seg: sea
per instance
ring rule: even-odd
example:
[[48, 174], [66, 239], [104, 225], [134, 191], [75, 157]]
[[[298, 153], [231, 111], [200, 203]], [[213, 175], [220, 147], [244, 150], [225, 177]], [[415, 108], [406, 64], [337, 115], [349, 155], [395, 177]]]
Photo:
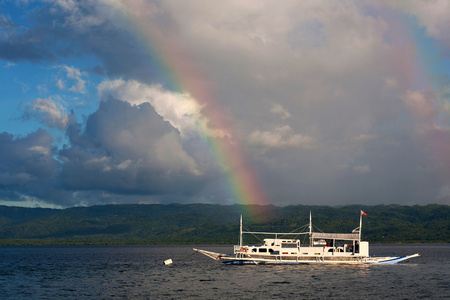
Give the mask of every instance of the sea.
[[[388, 253], [395, 252], [398, 256], [418, 253], [422, 256], [394, 265], [243, 265], [225, 265], [198, 253], [194, 255], [192, 248], [197, 248], [224, 253], [231, 253], [233, 245], [113, 246], [0, 246], [0, 299], [7, 299], [198, 299], [350, 299], [450, 299], [450, 244], [370, 244], [370, 253]], [[167, 259], [172, 259], [174, 263], [169, 266], [162, 263]]]

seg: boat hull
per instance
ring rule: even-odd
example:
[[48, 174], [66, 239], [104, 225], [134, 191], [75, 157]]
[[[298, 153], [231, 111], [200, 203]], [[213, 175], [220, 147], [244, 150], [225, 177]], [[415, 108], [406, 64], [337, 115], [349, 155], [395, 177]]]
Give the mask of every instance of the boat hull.
[[394, 264], [414, 257], [418, 257], [420, 254], [415, 254], [407, 256], [372, 257], [348, 256], [311, 256], [307, 257], [297, 256], [278, 256], [256, 257], [251, 257], [248, 255], [239, 255], [231, 256], [233, 255], [222, 254], [204, 250], [194, 249], [194, 250], [223, 263], [229, 265], [291, 265], [314, 264], [352, 265], [373, 264]]

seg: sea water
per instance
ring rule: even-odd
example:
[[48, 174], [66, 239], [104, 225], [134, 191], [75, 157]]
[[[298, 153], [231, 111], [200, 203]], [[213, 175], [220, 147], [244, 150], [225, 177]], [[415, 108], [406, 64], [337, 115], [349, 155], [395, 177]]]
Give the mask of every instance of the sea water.
[[[301, 299], [322, 299], [327, 298], [350, 299], [387, 299], [442, 299], [450, 297], [450, 244], [373, 244], [370, 249], [371, 253], [396, 252], [397, 255], [420, 253], [421, 256], [395, 265], [264, 265], [228, 266], [199, 254], [191, 256], [194, 247], [224, 253], [231, 253], [232, 245], [159, 246], [0, 246], [0, 299], [59, 299], [63, 298], [82, 299], [104, 299], [117, 298], [140, 299], [280, 299], [290, 298]], [[174, 261], [173, 265], [167, 266], [162, 263], [170, 258]]]

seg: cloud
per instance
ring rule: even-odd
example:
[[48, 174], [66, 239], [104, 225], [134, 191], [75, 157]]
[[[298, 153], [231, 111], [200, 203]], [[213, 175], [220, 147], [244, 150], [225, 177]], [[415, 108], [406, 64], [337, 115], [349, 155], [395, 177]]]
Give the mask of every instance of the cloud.
[[412, 91], [408, 90], [403, 98], [403, 100], [416, 118], [421, 121], [429, 123], [432, 123], [437, 116], [438, 115], [438, 111], [433, 102], [433, 95], [429, 93], [425, 93], [421, 91]]
[[[12, 201], [21, 201], [27, 197], [64, 207], [83, 204], [88, 205], [120, 201], [120, 196], [131, 199], [139, 199], [141, 203], [174, 201], [183, 202], [197, 194], [196, 200], [201, 201], [202, 197], [200, 192], [209, 182], [217, 177], [214, 166], [205, 164], [206, 157], [197, 151], [191, 155], [186, 149], [196, 149], [198, 141], [192, 141], [193, 145], [184, 145], [179, 132], [160, 116], [155, 111], [149, 103], [143, 103], [138, 106], [114, 99], [104, 99], [97, 111], [88, 117], [83, 132], [81, 124], [70, 123], [67, 129], [67, 135], [70, 142], [58, 151], [52, 146], [53, 140], [47, 132], [41, 129], [25, 138], [18, 138], [6, 133], [0, 134], [0, 171], [1, 196]], [[197, 162], [198, 157], [202, 158], [202, 162]]]
[[11, 20], [5, 16], [4, 15], [0, 15], [0, 27], [2, 30], [13, 29], [20, 27]]
[[[80, 110], [84, 116], [79, 124], [72, 120], [66, 105], [55, 97], [37, 97], [26, 106], [28, 117], [36, 119], [50, 127], [66, 131], [69, 142], [58, 151], [38, 143], [23, 145], [27, 152], [56, 159], [55, 175], [40, 175], [21, 169], [0, 176], [5, 185], [21, 186], [20, 193], [69, 205], [103, 203], [193, 201], [235, 201], [226, 190], [222, 172], [204, 141], [205, 136], [232, 140], [231, 133], [239, 137], [243, 144], [235, 144], [258, 175], [271, 204], [432, 203], [450, 182], [449, 165], [443, 149], [449, 149], [447, 90], [437, 93], [417, 81], [416, 59], [409, 35], [402, 35], [403, 43], [392, 43], [398, 21], [404, 18], [403, 11], [418, 17], [409, 21], [423, 26], [440, 51], [446, 51], [447, 5], [442, 1], [382, 4], [371, 2], [321, 1], [225, 1], [219, 2], [192, 1], [187, 6], [178, 1], [149, 2], [60, 0], [49, 2], [28, 12], [34, 20], [30, 29], [16, 26], [10, 19], [0, 19], [0, 24], [5, 28], [0, 39], [0, 57], [13, 62], [27, 61], [57, 64], [61, 77], [55, 79], [53, 88], [67, 89], [91, 99], [98, 97], [99, 107], [89, 112]], [[97, 95], [89, 95], [88, 71], [103, 77]], [[214, 103], [218, 115], [230, 121], [230, 128], [219, 128], [209, 103]], [[45, 182], [49, 197], [36, 184]], [[117, 8], [127, 4], [127, 15]], [[10, 138], [19, 145], [20, 138]], [[92, 56], [96, 61], [89, 67]], [[81, 60], [80, 66], [72, 63]]]
[[280, 149], [294, 147], [294, 148], [311, 149], [315, 147], [318, 141], [315, 138], [298, 134], [294, 134], [292, 128], [287, 125], [285, 126], [279, 126], [274, 128], [270, 131], [260, 131], [258, 130], [251, 133], [249, 137], [249, 143], [253, 145], [265, 147], [263, 148], [267, 149]]
[[211, 128], [210, 121], [204, 114], [202, 105], [188, 93], [178, 93], [163, 89], [159, 84], [150, 85], [134, 80], [128, 80], [118, 79], [113, 81], [103, 81], [98, 87], [99, 97], [102, 99], [116, 98], [134, 105], [138, 106], [143, 103], [148, 103], [152, 105], [157, 113], [161, 116], [180, 132], [182, 138], [187, 139], [198, 137], [199, 134], [204, 134], [205, 136], [222, 137], [229, 135], [226, 129], [222, 128]]
[[8, 18], [3, 15], [0, 15], [0, 27], [1, 31], [0, 40], [0, 58], [6, 60], [13, 62], [17, 62], [27, 60], [35, 62], [45, 60], [54, 60], [54, 55], [48, 50], [44, 41], [44, 34], [39, 30], [30, 30], [18, 25]]
[[157, 113], [167, 121], [183, 135], [188, 135], [197, 132], [198, 122], [206, 123], [201, 113], [202, 108], [188, 93], [176, 93], [165, 90], [159, 85], [148, 85], [134, 80], [126, 81], [122, 79], [111, 81], [103, 81], [98, 87], [99, 95], [101, 99], [107, 99], [111, 97], [125, 101], [133, 105], [139, 106], [144, 103], [149, 103], [154, 107]]
[[354, 166], [353, 169], [355, 172], [363, 174], [369, 173], [371, 170], [370, 166], [368, 165], [360, 165], [358, 166]]
[[[86, 91], [86, 82], [82, 77], [86, 76], [86, 72], [81, 72], [78, 68], [72, 67], [70, 67], [66, 65], [63, 65], [59, 67], [66, 72], [66, 77], [76, 82], [69, 88], [70, 91], [80, 93], [85, 93]], [[57, 85], [61, 90], [65, 86], [64, 82], [62, 82], [60, 78], [57, 83]]]
[[435, 39], [447, 47], [447, 53], [450, 49], [450, 38], [448, 35], [448, 29], [450, 26], [450, 21], [447, 16], [450, 12], [450, 3], [444, 0], [426, 1], [412, 1], [403, 0], [401, 1], [387, 2], [390, 6], [412, 15], [418, 19], [419, 23], [426, 31], [427, 35]]
[[63, 80], [62, 79], [58, 79], [57, 83], [56, 84], [57, 87], [61, 90], [63, 90], [65, 86], [65, 84]]
[[25, 60], [36, 61], [47, 60], [51, 60], [55, 57], [45, 49], [42, 48], [40, 44], [28, 39], [25, 37], [19, 37], [17, 36], [9, 38], [6, 42], [5, 40], [0, 40], [0, 58], [6, 60], [17, 62]]
[[[51, 9], [54, 12], [62, 13], [64, 16], [64, 21], [62, 24], [63, 27], [68, 28], [84, 33], [102, 25], [106, 22], [106, 18], [103, 16], [108, 16], [108, 11], [107, 6], [97, 5], [102, 2], [100, 0], [97, 4], [92, 1], [84, 1], [82, 2], [70, 0], [59, 0], [55, 1]], [[101, 7], [103, 14], [99, 10], [97, 14], [89, 13], [95, 11]]]
[[271, 110], [269, 110], [275, 114], [280, 115], [282, 119], [285, 119], [290, 117], [291, 116], [289, 112], [285, 109], [280, 104], [276, 103], [274, 105], [273, 103]]
[[22, 195], [27, 194], [41, 197], [47, 201], [58, 201], [50, 196], [55, 188], [55, 182], [53, 182], [53, 177], [58, 168], [58, 163], [53, 157], [55, 150], [52, 144], [53, 140], [49, 134], [40, 128], [35, 132], [21, 138], [14, 138], [13, 135], [5, 133], [0, 134], [0, 193], [1, 197], [13, 200], [17, 200]]
[[81, 133], [72, 126], [69, 136], [72, 146], [61, 150], [59, 154], [63, 163], [62, 176], [66, 189], [83, 191], [90, 190], [109, 191], [115, 193], [123, 193], [156, 195], [163, 193], [169, 194], [183, 192], [188, 194], [191, 189], [196, 190], [198, 182], [204, 180], [196, 161], [183, 149], [179, 133], [167, 122], [160, 117], [147, 102], [138, 106], [132, 106], [126, 102], [110, 99], [101, 103], [98, 111], [91, 115], [87, 121], [85, 133]]
[[353, 137], [350, 140], [351, 143], [353, 143], [357, 144], [366, 142], [371, 140], [376, 137], [370, 135], [364, 134], [360, 134], [360, 135]]
[[23, 116], [24, 119], [34, 118], [35, 119], [50, 127], [59, 129], [63, 130], [72, 122], [73, 116], [66, 113], [62, 100], [57, 97], [42, 99], [38, 98], [26, 105], [25, 110], [26, 110]]
[[33, 151], [37, 153], [42, 155], [47, 156], [51, 154], [48, 148], [43, 148], [45, 147], [38, 145], [34, 145], [36, 146], [33, 146], [28, 149], [29, 151]]
[[[51, 128], [55, 128], [61, 130], [65, 130], [69, 124], [75, 122], [75, 115], [74, 111], [66, 112], [70, 106], [61, 98], [65, 96], [63, 93], [62, 95], [53, 95], [46, 98], [38, 98], [22, 106], [24, 111], [22, 118], [25, 120], [34, 119]], [[56, 82], [57, 89], [64, 91], [67, 85], [71, 86], [67, 90], [76, 93], [86, 93], [86, 80], [82, 79], [88, 75], [84, 72], [82, 72], [77, 68], [64, 65], [59, 65], [57, 68], [61, 70], [65, 73], [65, 80], [59, 78]], [[37, 88], [41, 94], [49, 94], [50, 92], [49, 87], [45, 84], [43, 85], [38, 85]]]

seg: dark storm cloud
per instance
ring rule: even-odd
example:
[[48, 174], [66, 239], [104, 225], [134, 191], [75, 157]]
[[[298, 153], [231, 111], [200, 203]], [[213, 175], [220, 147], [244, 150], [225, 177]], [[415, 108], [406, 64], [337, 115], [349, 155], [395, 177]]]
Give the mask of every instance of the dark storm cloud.
[[99, 109], [87, 119], [85, 132], [81, 133], [72, 125], [68, 130], [71, 146], [61, 150], [59, 154], [63, 164], [61, 176], [65, 188], [71, 190], [100, 190], [122, 194], [174, 194], [182, 192], [188, 195], [198, 188], [198, 184], [205, 179], [197, 174], [195, 161], [182, 149], [179, 134], [171, 125], [160, 117], [148, 103], [142, 104], [138, 107], [118, 100], [111, 99], [101, 103]]
[[58, 161], [53, 158], [55, 149], [52, 145], [53, 139], [46, 131], [40, 129], [22, 138], [14, 138], [11, 134], [5, 133], [0, 134], [0, 193], [8, 198], [17, 198], [17, 196], [26, 191], [33, 196], [48, 196], [47, 192], [43, 191], [49, 186], [49, 181], [52, 181], [59, 167]]
[[46, 38], [44, 33], [38, 30], [26, 30], [23, 34], [21, 28], [12, 27], [10, 34], [4, 35], [0, 40], [0, 59], [16, 62], [26, 60], [34, 62], [47, 60], [48, 61], [54, 60], [56, 58], [46, 44], [45, 38]]
[[113, 23], [110, 18], [114, 19], [119, 17], [108, 15], [108, 7], [99, 3], [87, 1], [66, 4], [52, 3], [39, 8], [30, 18], [36, 25], [29, 29], [18, 26], [6, 18], [0, 18], [0, 24], [9, 32], [0, 38], [0, 58], [14, 62], [26, 60], [34, 62], [47, 61], [56, 61], [58, 57], [67, 57], [71, 55], [80, 55], [91, 54], [96, 56], [104, 65], [88, 69], [92, 72], [113, 77], [135, 78], [145, 82], [158, 82], [164, 85], [168, 83], [167, 78], [163, 78], [156, 73], [158, 69], [158, 58], [150, 55], [148, 49], [131, 34], [125, 23]]
[[152, 197], [164, 197], [157, 202], [172, 201], [180, 195], [185, 199], [195, 194], [207, 181], [206, 176], [199, 171], [196, 163], [182, 147], [179, 132], [157, 114], [149, 103], [142, 104], [138, 107], [122, 101], [111, 99], [101, 103], [99, 109], [88, 117], [84, 131], [80, 124], [70, 124], [66, 132], [71, 143], [56, 153], [52, 144], [53, 140], [47, 132], [41, 129], [23, 138], [15, 138], [7, 133], [0, 134], [0, 190], [3, 197], [12, 200], [23, 200], [23, 196], [34, 197], [56, 205], [67, 206], [81, 204], [89, 205], [119, 201], [118, 195], [136, 195], [141, 203]]
[[24, 137], [15, 139], [11, 134], [5, 133], [0, 134], [0, 160], [1, 170], [3, 174], [10, 174], [12, 178], [21, 174], [30, 179], [51, 176], [57, 167], [57, 163], [52, 156], [55, 149], [52, 146], [53, 139], [51, 137], [46, 131], [39, 129], [39, 130]]

